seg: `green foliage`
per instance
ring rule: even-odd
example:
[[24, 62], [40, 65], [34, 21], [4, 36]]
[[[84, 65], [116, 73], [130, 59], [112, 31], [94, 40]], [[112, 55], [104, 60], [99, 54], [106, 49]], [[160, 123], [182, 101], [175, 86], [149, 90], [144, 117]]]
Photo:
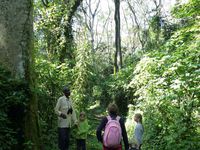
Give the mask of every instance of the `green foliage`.
[[199, 108], [200, 104], [199, 101], [200, 97], [199, 90], [200, 74], [199, 70], [200, 60], [200, 48], [199, 25], [198, 23], [191, 26], [187, 26], [181, 29], [174, 34], [167, 43], [158, 50], [152, 51], [141, 60], [136, 67], [134, 73], [134, 77], [128, 87], [138, 88], [135, 94], [139, 96], [138, 101], [140, 101], [141, 107], [143, 109], [145, 118], [145, 131], [143, 148], [146, 149], [167, 150], [176, 149], [198, 149], [200, 136], [198, 131], [199, 123]]
[[[200, 13], [199, 6], [200, 8], [200, 1], [198, 0], [189, 0], [189, 2], [183, 5], [179, 5], [175, 7], [174, 7], [173, 11], [172, 11], [174, 15], [178, 18], [182, 18], [193, 17], [198, 17]], [[193, 20], [196, 18], [192, 18]]]
[[93, 54], [91, 53], [91, 49], [88, 43], [82, 43], [82, 45], [80, 45], [80, 49], [79, 47], [76, 52], [77, 54], [76, 59], [77, 59], [75, 68], [74, 69], [74, 81], [75, 81], [73, 85], [73, 98], [75, 101], [77, 108], [81, 110], [81, 109], [85, 109], [88, 107], [82, 108], [82, 106], [87, 106], [94, 100], [92, 96], [93, 94], [93, 88], [96, 82], [95, 63], [93, 63]]
[[128, 90], [127, 92], [126, 89], [125, 85], [126, 85], [130, 82], [132, 73], [132, 67], [133, 67], [132, 65], [130, 66], [119, 71], [119, 72], [114, 75], [110, 75], [109, 81], [108, 84], [108, 92], [110, 96], [109, 102], [113, 101], [119, 106], [119, 110], [120, 114], [127, 115], [127, 108], [129, 101], [130, 103], [131, 97], [130, 99], [131, 94]]
[[36, 68], [37, 68], [36, 72], [37, 76], [37, 92], [39, 104], [39, 120], [41, 131], [42, 134], [41, 139], [45, 148], [47, 150], [54, 147], [55, 150], [57, 146], [56, 141], [57, 143], [57, 118], [54, 112], [54, 108], [56, 104], [57, 100], [62, 94], [62, 89], [64, 85], [69, 85], [69, 87], [72, 83], [72, 71], [73, 70], [69, 69], [68, 64], [64, 63], [60, 64], [57, 62], [51, 63], [50, 61], [43, 59], [46, 57], [41, 56], [36, 59]]
[[61, 24], [61, 21], [65, 13], [64, 8], [64, 7], [62, 4], [50, 3], [49, 7], [47, 8], [43, 6], [41, 1], [39, 1], [35, 3], [36, 10], [35, 8], [35, 20], [34, 25], [36, 33], [36, 36], [38, 40], [38, 44], [40, 44], [40, 48], [49, 55], [50, 58], [57, 56], [58, 58], [60, 50], [63, 46], [64, 42], [64, 38], [60, 36], [61, 32], [62, 32], [63, 28]]
[[46, 149], [57, 149], [57, 118], [54, 112], [54, 108], [56, 104], [57, 99], [62, 95], [62, 89], [64, 85], [70, 86], [71, 89], [74, 82], [73, 81], [73, 71], [72, 67], [74, 63], [74, 58], [73, 53], [74, 49], [72, 48], [73, 42], [71, 22], [71, 12], [75, 3], [75, 0], [66, 1], [62, 1], [54, 0], [49, 2], [47, 7], [43, 5], [42, 1], [35, 1], [35, 7], [34, 12], [35, 20], [34, 24], [35, 36], [35, 46], [37, 58], [36, 59], [36, 66], [35, 68], [37, 76], [36, 84], [36, 90], [38, 98], [39, 104], [39, 122], [41, 131], [41, 135], [42, 146]]
[[[73, 41], [67, 41], [66, 32], [71, 33], [71, 31], [66, 30], [66, 23], [68, 19], [69, 9], [74, 1], [70, 1], [70, 5], [66, 8], [62, 1], [52, 1], [47, 8], [41, 6], [41, 2], [36, 1], [35, 18], [36, 44], [37, 54], [36, 65], [37, 81], [36, 90], [39, 101], [39, 121], [42, 135], [41, 139], [44, 149], [57, 149], [57, 132], [56, 116], [54, 113], [54, 109], [57, 99], [62, 93], [62, 85], [70, 85], [72, 92], [72, 97], [75, 102], [77, 111], [85, 110], [91, 113], [89, 119], [92, 128], [88, 138], [88, 149], [96, 150], [101, 148], [101, 144], [97, 142], [95, 135], [95, 130], [100, 120], [95, 120], [99, 103], [101, 108], [100, 112], [104, 111], [101, 115], [106, 115], [105, 110], [108, 103], [114, 101], [118, 104], [121, 114], [126, 116], [128, 103], [130, 103], [144, 112], [144, 121], [145, 131], [143, 149], [169, 150], [178, 149], [196, 149], [200, 146], [198, 142], [200, 137], [199, 118], [199, 105], [200, 59], [199, 12], [199, 0], [191, 0], [186, 4], [178, 6], [173, 11], [175, 16], [181, 21], [175, 24], [168, 22], [161, 17], [156, 15], [152, 17], [149, 24], [150, 29], [146, 31], [143, 38], [147, 40], [144, 49], [147, 51], [140, 54], [146, 53], [141, 59], [134, 54], [130, 57], [124, 58], [124, 68], [114, 75], [113, 72], [112, 62], [104, 54], [107, 52], [91, 52], [91, 46], [85, 41], [80, 42], [77, 49], [67, 51], [70, 57], [66, 57], [65, 63], [59, 60], [62, 50], [70, 49]], [[20, 105], [23, 99], [25, 99], [24, 90], [15, 92], [16, 97], [4, 90], [2, 93], [4, 101], [1, 110], [0, 121], [4, 128], [0, 128], [0, 132], [7, 131], [6, 137], [10, 143], [3, 143], [3, 149], [9, 149], [13, 143], [17, 142], [15, 137], [16, 133], [13, 129], [9, 127], [10, 123], [7, 113], [8, 104], [7, 100], [12, 103], [19, 101]], [[127, 120], [130, 123], [128, 128], [129, 137], [133, 136], [132, 118], [133, 110], [129, 112]], [[17, 84], [11, 84], [10, 77], [5, 76], [6, 80], [6, 85], [13, 85], [3, 88], [14, 90]], [[72, 141], [76, 142], [72, 133]], [[91, 111], [93, 107], [96, 112]], [[30, 142], [25, 143], [31, 146]], [[0, 136], [1, 140], [5, 136]], [[73, 63], [75, 67], [70, 66]], [[73, 148], [76, 146], [73, 142]], [[104, 47], [100, 49], [104, 51]]]
[[133, 121], [134, 109], [135, 109], [133, 105], [129, 105], [128, 107], [129, 109], [126, 122], [125, 125], [127, 133], [128, 139], [129, 139], [129, 143], [131, 143], [132, 145], [134, 138], [133, 140], [134, 135], [133, 137], [134, 133], [134, 127], [133, 123], [134, 125]]
[[150, 24], [148, 24], [152, 27], [152, 31], [155, 32], [161, 32], [159, 31], [161, 27], [161, 20], [162, 18], [160, 16], [156, 15], [152, 17], [150, 21]]
[[72, 19], [74, 12], [77, 9], [76, 6], [77, 5], [75, 0], [63, 1], [59, 1], [55, 0], [48, 3], [48, 7], [44, 7], [44, 6], [41, 1], [36, 1], [35, 4], [35, 8], [34, 13], [35, 19], [34, 26], [36, 41], [38, 45], [39, 51], [46, 54], [53, 61], [58, 60], [62, 63], [66, 61], [67, 60], [71, 68], [72, 67], [73, 67], [75, 62], [74, 57], [74, 51], [75, 47], [73, 39], [72, 26]]
[[0, 110], [0, 125], [1, 123], [0, 132], [0, 146], [1, 144], [0, 150], [13, 149], [13, 148], [18, 149], [22, 147], [23, 141], [23, 119], [25, 111], [27, 91], [27, 85], [19, 79], [15, 79], [11, 74], [10, 72], [6, 70], [2, 67], [0, 67], [0, 97], [1, 101]]

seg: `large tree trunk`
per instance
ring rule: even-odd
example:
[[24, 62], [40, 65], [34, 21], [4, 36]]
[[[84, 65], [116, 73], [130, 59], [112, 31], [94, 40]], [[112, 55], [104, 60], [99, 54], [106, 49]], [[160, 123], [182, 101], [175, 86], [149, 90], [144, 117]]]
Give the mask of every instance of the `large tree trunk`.
[[114, 1], [115, 3], [115, 18], [114, 16], [115, 20], [115, 45], [116, 49], [114, 63], [114, 72], [116, 72], [120, 69], [122, 68], [122, 58], [121, 45], [121, 41], [120, 26], [120, 0], [116, 0]]
[[34, 92], [34, 76], [33, 67], [34, 63], [33, 54], [33, 0], [1, 0], [0, 3], [0, 60], [0, 64], [10, 70], [15, 78], [19, 78], [27, 83], [27, 91], [29, 91], [27, 94], [28, 99], [26, 103], [27, 103], [27, 107], [25, 113], [24, 121], [24, 126], [25, 142], [26, 142], [32, 145], [32, 150], [39, 150], [38, 126], [37, 111], [38, 109], [36, 96]]

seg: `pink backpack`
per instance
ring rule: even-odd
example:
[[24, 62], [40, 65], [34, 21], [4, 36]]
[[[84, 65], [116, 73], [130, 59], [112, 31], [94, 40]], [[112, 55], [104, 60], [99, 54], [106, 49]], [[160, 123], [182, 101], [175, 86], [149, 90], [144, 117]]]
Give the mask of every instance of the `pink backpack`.
[[106, 125], [103, 137], [103, 142], [104, 146], [109, 147], [115, 147], [119, 146], [122, 138], [122, 134], [121, 127], [119, 122], [120, 118], [118, 115], [116, 118], [116, 120], [111, 120], [113, 119], [109, 116], [107, 116], [108, 121]]

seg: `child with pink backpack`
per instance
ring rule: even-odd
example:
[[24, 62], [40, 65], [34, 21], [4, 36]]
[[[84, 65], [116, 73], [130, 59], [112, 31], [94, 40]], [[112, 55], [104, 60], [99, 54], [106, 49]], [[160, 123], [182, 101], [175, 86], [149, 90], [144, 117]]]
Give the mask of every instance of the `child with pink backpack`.
[[[126, 150], [130, 149], [129, 148], [129, 144], [128, 142], [127, 133], [125, 127], [124, 120], [119, 116], [118, 115], [118, 108], [116, 104], [112, 103], [110, 105], [109, 103], [108, 110], [109, 114], [108, 116], [103, 118], [100, 124], [97, 129], [96, 133], [98, 141], [102, 142], [103, 146], [103, 150], [122, 150], [122, 140], [123, 138], [125, 149]], [[103, 135], [102, 133], [103, 131]]]

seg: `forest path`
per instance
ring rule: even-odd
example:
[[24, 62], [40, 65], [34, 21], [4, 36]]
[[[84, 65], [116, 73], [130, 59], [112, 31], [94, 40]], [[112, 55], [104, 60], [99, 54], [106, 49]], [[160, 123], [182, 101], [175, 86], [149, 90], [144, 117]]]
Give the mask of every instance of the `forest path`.
[[94, 150], [98, 150], [102, 149], [102, 144], [99, 142], [98, 141], [96, 137], [96, 130], [98, 126], [99, 125], [101, 120], [105, 115], [105, 109], [104, 109], [100, 107], [95, 107], [97, 108], [90, 109], [86, 112], [89, 125], [90, 125], [90, 129], [88, 137], [88, 143], [87, 141], [88, 147], [88, 149]]

